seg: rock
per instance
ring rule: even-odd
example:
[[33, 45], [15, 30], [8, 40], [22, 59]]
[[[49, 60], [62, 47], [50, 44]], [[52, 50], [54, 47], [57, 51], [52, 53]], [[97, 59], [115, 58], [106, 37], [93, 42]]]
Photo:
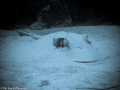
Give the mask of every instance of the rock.
[[48, 86], [49, 85], [49, 81], [48, 80], [44, 80], [40, 83], [42, 84], [37, 87], [39, 87]]
[[67, 1], [55, 0], [49, 0], [51, 1], [47, 1], [46, 5], [42, 7], [41, 8], [39, 12], [36, 16], [37, 18], [37, 22], [41, 22], [45, 24], [44, 26], [45, 28], [58, 27], [62, 27], [71, 26], [73, 22], [73, 21], [70, 15], [68, 8], [68, 4], [64, 2], [66, 2]]
[[30, 28], [36, 30], [34, 29], [40, 30], [44, 29], [44, 24], [41, 22], [34, 22], [30, 27]]
[[72, 26], [72, 19], [69, 15], [69, 17], [65, 19], [61, 25], [58, 26], [64, 27], [68, 26]]
[[56, 48], [60, 48], [60, 47], [64, 48], [65, 47], [69, 48], [69, 41], [65, 38], [53, 38], [53, 44]]

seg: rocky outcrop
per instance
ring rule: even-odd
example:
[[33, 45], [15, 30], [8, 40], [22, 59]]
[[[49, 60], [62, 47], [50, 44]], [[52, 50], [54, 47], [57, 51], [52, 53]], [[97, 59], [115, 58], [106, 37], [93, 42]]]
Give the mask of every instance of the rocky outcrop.
[[[1, 6], [0, 13], [0, 21], [1, 19], [0, 25], [0, 29], [11, 29], [16, 28], [14, 29], [27, 28], [36, 29], [40, 30], [45, 28], [58, 27], [62, 27], [78, 25], [109, 25], [113, 24], [118, 25], [120, 24], [120, 20], [118, 11], [119, 5], [115, 5], [117, 4], [117, 2], [109, 1], [109, 5], [108, 2], [100, 1], [99, 2], [94, 0], [90, 1], [86, 0], [29, 0], [25, 1], [19, 0], [20, 1], [8, 2], [1, 2], [0, 5]], [[4, 8], [4, 6], [7, 6], [7, 8]], [[115, 7], [112, 7], [113, 6]]]
[[[36, 27], [37, 29], [39, 29], [40, 26], [40, 29], [55, 27], [59, 27], [70, 26], [72, 25], [72, 19], [70, 15], [70, 12], [68, 8], [67, 1], [61, 0], [49, 0], [51, 1], [46, 1], [46, 5], [40, 8], [40, 10], [38, 14], [36, 15], [37, 19], [38, 20], [30, 26], [32, 27]], [[41, 22], [42, 24], [41, 26], [40, 24]], [[38, 24], [39, 21], [39, 26], [38, 25]], [[34, 29], [34, 28], [31, 28], [33, 29]], [[36, 24], [37, 21], [37, 24]], [[37, 27], [36, 26], [37, 26], [38, 26], [38, 27]]]

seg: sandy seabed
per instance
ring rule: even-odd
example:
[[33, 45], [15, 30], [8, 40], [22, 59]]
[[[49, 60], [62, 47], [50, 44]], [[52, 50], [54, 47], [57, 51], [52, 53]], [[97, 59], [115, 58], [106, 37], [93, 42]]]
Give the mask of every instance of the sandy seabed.
[[[91, 90], [89, 89], [95, 90], [99, 89], [103, 90], [107, 89], [112, 90], [119, 90], [120, 88], [120, 26], [80, 26], [76, 27], [56, 28], [41, 30], [43, 31], [26, 29], [36, 34], [41, 35], [41, 37], [38, 41], [29, 36], [24, 36], [22, 37], [18, 35], [16, 31], [8, 31], [4, 30], [0, 31], [0, 86], [1, 88], [6, 87], [12, 88], [16, 87], [21, 88], [25, 88], [29, 90]], [[57, 48], [53, 46], [53, 38], [55, 37], [63, 37], [68, 39], [70, 43], [70, 48]], [[83, 39], [84, 35], [88, 35], [91, 42], [91, 44], [86, 43]], [[81, 61], [91, 61], [88, 63], [81, 63]], [[98, 62], [90, 62], [96, 60]]]

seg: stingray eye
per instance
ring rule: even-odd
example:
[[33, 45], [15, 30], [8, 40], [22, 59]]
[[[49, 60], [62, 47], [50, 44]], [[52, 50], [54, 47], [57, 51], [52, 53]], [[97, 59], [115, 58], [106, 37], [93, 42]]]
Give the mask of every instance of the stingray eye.
[[62, 47], [62, 48], [66, 47], [69, 48], [69, 43], [67, 39], [65, 38], [53, 38], [53, 45], [58, 48]]

